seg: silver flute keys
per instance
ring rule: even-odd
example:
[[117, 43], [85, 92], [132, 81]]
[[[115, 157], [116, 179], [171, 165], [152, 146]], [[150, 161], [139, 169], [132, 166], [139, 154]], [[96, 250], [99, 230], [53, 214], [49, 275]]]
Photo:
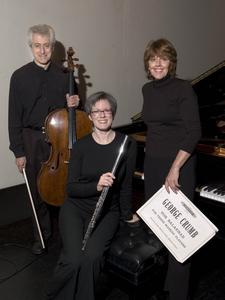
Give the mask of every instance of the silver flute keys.
[[[109, 189], [109, 187], [104, 187], [98, 200], [96, 204], [96, 206], [94, 212], [90, 221], [87, 228], [82, 244], [82, 250], [84, 251], [87, 244], [87, 242], [94, 228], [96, 222], [99, 216], [106, 197]], [[125, 135], [124, 139], [120, 147], [118, 155], [112, 169], [111, 173], [114, 175], [115, 175], [116, 169], [120, 160], [121, 157], [124, 151], [124, 148], [127, 141], [128, 137], [129, 136]]]

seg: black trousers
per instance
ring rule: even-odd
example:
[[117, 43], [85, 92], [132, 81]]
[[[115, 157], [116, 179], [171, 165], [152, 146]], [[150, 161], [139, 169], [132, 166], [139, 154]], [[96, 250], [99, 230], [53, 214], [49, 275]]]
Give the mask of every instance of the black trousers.
[[95, 300], [95, 287], [104, 263], [104, 253], [109, 247], [112, 239], [118, 227], [119, 221], [119, 212], [115, 211], [108, 212], [108, 213], [101, 217], [90, 237], [84, 251], [82, 249], [82, 241], [89, 222], [91, 218], [91, 214], [75, 206], [73, 202], [69, 200], [65, 202], [61, 208], [59, 216], [59, 226], [63, 244], [62, 251], [47, 292], [48, 296], [48, 299], [67, 300]]
[[[47, 161], [49, 157], [50, 152], [50, 148], [49, 144], [45, 140], [45, 135], [40, 131], [27, 128], [26, 127], [23, 131], [23, 138], [26, 156], [26, 172], [33, 199], [41, 229], [44, 237], [47, 237], [51, 232], [51, 225], [49, 212], [46, 203], [42, 201], [42, 200], [38, 192], [37, 183], [37, 178], [39, 171], [41, 167], [41, 163]], [[33, 225], [34, 239], [37, 240], [39, 239], [39, 236], [34, 216], [33, 217]]]

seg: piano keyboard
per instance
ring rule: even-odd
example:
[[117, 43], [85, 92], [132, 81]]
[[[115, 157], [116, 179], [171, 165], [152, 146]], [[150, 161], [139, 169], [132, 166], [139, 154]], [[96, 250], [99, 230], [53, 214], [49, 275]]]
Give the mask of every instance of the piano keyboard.
[[216, 201], [220, 202], [225, 203], [225, 184], [212, 184], [204, 186], [200, 189], [200, 196]]

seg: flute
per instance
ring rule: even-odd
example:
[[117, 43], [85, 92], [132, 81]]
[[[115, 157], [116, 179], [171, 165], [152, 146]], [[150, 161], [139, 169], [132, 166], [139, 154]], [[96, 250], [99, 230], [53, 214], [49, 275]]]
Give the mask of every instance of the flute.
[[[108, 185], [107, 187], [104, 187], [98, 200], [93, 214], [91, 219], [88, 225], [84, 238], [82, 242], [82, 250], [84, 251], [88, 240], [95, 226], [95, 224], [99, 216], [106, 197], [109, 189]], [[129, 136], [125, 135], [124, 139], [120, 147], [118, 155], [112, 169], [111, 173], [114, 175], [119, 162], [124, 150], [125, 145]]]

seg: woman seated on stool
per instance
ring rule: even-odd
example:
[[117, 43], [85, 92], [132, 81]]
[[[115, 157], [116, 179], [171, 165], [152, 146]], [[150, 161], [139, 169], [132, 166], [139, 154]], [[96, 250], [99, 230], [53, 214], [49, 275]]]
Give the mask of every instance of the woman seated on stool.
[[[99, 92], [90, 96], [85, 103], [85, 109], [90, 119], [93, 123], [93, 132], [75, 143], [70, 158], [67, 190], [68, 198], [64, 203], [60, 211], [59, 220], [60, 233], [62, 238], [63, 248], [50, 285], [48, 291], [48, 299], [83, 300], [91, 300], [95, 299], [95, 287], [104, 263], [104, 254], [109, 247], [121, 219], [126, 222], [132, 222], [136, 221], [136, 215], [132, 215], [132, 180], [135, 167], [136, 157], [136, 144], [134, 140], [129, 137], [123, 154], [114, 176], [111, 172], [119, 152], [120, 147], [124, 140], [125, 135], [114, 131], [112, 128], [112, 123], [116, 113], [117, 103], [113, 96], [104, 92]], [[104, 187], [110, 187], [99, 218], [84, 250], [82, 250], [82, 242], [89, 223], [95, 209], [96, 204]]]

